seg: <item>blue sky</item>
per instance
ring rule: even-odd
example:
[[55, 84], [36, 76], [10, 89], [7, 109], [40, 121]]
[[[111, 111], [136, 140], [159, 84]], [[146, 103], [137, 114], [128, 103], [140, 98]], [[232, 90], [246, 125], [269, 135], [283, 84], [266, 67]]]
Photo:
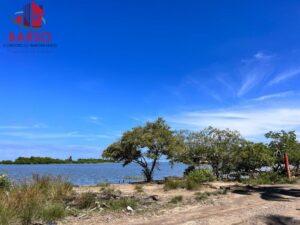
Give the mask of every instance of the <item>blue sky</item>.
[[154, 1], [71, 1], [41, 0], [36, 3], [44, 5], [46, 23], [41, 31], [50, 31], [59, 48], [44, 52], [19, 51], [15, 52], [3, 47], [10, 31], [19, 32], [24, 30], [10, 22], [15, 12], [20, 10], [26, 1], [0, 1], [0, 44], [0, 159], [13, 159], [19, 156], [47, 156], [66, 158], [71, 155], [75, 158], [82, 157], [98, 157], [103, 149], [118, 138], [125, 131], [148, 120], [152, 120], [162, 115], [174, 129], [186, 128], [196, 130], [211, 125], [222, 128], [238, 129], [245, 137], [259, 142], [266, 131], [283, 129], [300, 131], [300, 1], [255, 1], [173, 1], [166, 0]]

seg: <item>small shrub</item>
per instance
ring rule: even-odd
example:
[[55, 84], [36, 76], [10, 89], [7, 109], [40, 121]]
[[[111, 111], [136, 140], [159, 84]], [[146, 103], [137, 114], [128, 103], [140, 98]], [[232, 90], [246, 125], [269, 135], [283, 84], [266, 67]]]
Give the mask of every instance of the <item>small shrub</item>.
[[198, 201], [203, 201], [207, 200], [210, 194], [206, 192], [202, 193], [203, 192], [199, 192], [195, 193], [195, 199]]
[[195, 181], [191, 179], [187, 179], [186, 182], [186, 184], [185, 185], [187, 190], [194, 190], [198, 189], [199, 185], [199, 184], [195, 182]]
[[169, 202], [169, 203], [176, 204], [177, 204], [183, 201], [183, 197], [181, 196], [176, 196], [172, 198]]
[[66, 214], [64, 205], [59, 203], [53, 203], [55, 204], [50, 204], [45, 206], [41, 211], [40, 214], [40, 218], [41, 218], [43, 222], [48, 223], [52, 223], [58, 220], [58, 219], [62, 219]]
[[140, 193], [144, 192], [144, 188], [143, 185], [135, 185], [135, 191], [139, 193]]
[[6, 190], [10, 188], [11, 187], [11, 183], [8, 177], [6, 176], [8, 175], [0, 175], [0, 189], [4, 189]]
[[186, 185], [184, 180], [177, 180], [167, 179], [164, 185], [164, 189], [165, 191], [172, 190], [180, 188], [185, 188]]
[[210, 170], [194, 170], [189, 173], [187, 177], [188, 180], [193, 180], [195, 183], [202, 184], [206, 182], [214, 181], [215, 180], [215, 176], [213, 174]]
[[121, 195], [121, 191], [120, 190], [116, 190], [114, 187], [106, 186], [108, 187], [103, 187], [100, 189], [102, 196], [108, 196], [106, 197], [113, 196], [117, 196]]
[[96, 194], [91, 192], [86, 192], [88, 193], [84, 193], [80, 196], [78, 204], [78, 208], [81, 209], [91, 208], [95, 206], [95, 204]]
[[136, 208], [138, 204], [138, 200], [134, 198], [129, 198], [127, 197], [125, 198], [110, 200], [108, 202], [109, 209], [114, 210], [120, 210], [125, 209], [129, 206], [134, 209]]
[[280, 184], [293, 183], [294, 181], [295, 180], [290, 180], [285, 176], [279, 175], [278, 173], [274, 172], [268, 172], [260, 174], [257, 177], [248, 179], [243, 181], [243, 183], [249, 184], [252, 185], [272, 184]]

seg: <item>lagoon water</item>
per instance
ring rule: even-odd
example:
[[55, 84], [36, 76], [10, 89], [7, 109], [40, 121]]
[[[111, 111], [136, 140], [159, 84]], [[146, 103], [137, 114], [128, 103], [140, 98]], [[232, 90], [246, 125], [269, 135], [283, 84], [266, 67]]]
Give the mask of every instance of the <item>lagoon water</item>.
[[[58, 176], [62, 176], [75, 185], [94, 185], [105, 182], [112, 183], [128, 183], [136, 180], [137, 177], [142, 177], [141, 172], [141, 167], [135, 164], [131, 164], [125, 167], [118, 163], [104, 163], [100, 164], [66, 164], [36, 165], [0, 165], [0, 174], [4, 173], [8, 175], [9, 177], [15, 181], [20, 181], [27, 180], [31, 178], [33, 174], [45, 175]], [[187, 166], [183, 164], [175, 164], [172, 168], [168, 162], [161, 162], [159, 166], [160, 170], [156, 170], [154, 175], [154, 179], [160, 180], [167, 176], [182, 176], [183, 173]]]

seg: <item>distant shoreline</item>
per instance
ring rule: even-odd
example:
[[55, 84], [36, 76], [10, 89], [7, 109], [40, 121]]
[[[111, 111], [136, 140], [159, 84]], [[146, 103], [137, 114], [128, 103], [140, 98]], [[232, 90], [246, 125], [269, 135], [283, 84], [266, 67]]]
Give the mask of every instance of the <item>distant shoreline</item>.
[[62, 159], [57, 159], [49, 157], [19, 157], [15, 160], [6, 160], [0, 161], [0, 165], [41, 165], [60, 164], [92, 164], [111, 163], [115, 163], [115, 161], [103, 159], [95, 159], [91, 158], [85, 159], [81, 159], [73, 160], [72, 157], [68, 157], [70, 158], [64, 160]]

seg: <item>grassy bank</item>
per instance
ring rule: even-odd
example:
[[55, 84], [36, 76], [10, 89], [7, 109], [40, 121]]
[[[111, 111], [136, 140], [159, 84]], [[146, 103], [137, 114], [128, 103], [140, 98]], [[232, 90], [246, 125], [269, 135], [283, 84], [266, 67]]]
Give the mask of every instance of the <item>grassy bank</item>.
[[[81, 218], [88, 215], [112, 213], [129, 214], [151, 212], [157, 212], [170, 207], [187, 204], [201, 204], [224, 195], [233, 190], [227, 186], [244, 185], [233, 182], [228, 183], [224, 182], [212, 182], [216, 179], [211, 172], [206, 170], [196, 170], [182, 178], [169, 178], [159, 184], [154, 183], [113, 185], [109, 184], [102, 184], [92, 187], [74, 187], [60, 177], [34, 176], [31, 181], [15, 184], [10, 181], [7, 176], [0, 176], [0, 225], [22, 225], [45, 224], [52, 224], [67, 217], [70, 218]], [[262, 176], [244, 181], [249, 184], [291, 183], [291, 181], [267, 172]]]

